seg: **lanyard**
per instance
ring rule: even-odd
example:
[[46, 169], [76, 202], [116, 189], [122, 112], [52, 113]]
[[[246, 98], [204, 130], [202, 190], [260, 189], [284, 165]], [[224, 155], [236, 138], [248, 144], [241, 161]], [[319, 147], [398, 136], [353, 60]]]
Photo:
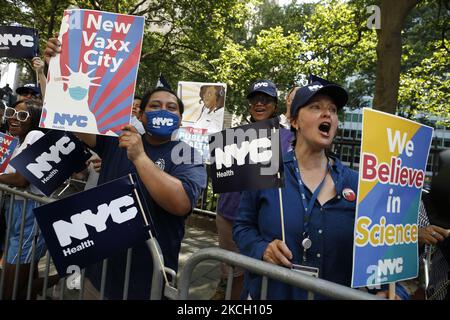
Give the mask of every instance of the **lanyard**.
[[296, 160], [295, 152], [293, 152], [295, 165], [295, 171], [299, 186], [299, 190], [301, 195], [301, 199], [304, 209], [304, 216], [303, 220], [304, 226], [304, 232], [303, 234], [304, 238], [308, 238], [309, 225], [311, 216], [313, 210], [314, 204], [326, 179], [328, 173], [330, 169], [330, 163], [327, 164], [327, 173], [324, 177], [321, 182], [312, 195], [308, 205], [306, 199], [306, 194], [305, 187], [302, 181], [299, 168], [297, 158]]

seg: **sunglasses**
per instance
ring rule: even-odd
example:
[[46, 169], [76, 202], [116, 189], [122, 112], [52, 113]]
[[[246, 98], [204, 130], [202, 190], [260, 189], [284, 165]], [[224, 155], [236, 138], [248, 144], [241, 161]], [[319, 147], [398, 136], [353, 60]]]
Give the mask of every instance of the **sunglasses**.
[[274, 98], [267, 95], [255, 95], [249, 98], [250, 105], [254, 105], [258, 103], [267, 104], [275, 104], [276, 102], [276, 100]]
[[27, 91], [25, 92], [24, 92], [20, 95], [23, 96], [31, 96], [35, 97], [37, 96], [35, 92], [31, 91]]
[[18, 120], [22, 122], [24, 122], [28, 119], [30, 115], [28, 111], [17, 111], [16, 109], [8, 107], [6, 107], [4, 113], [4, 117], [7, 118], [15, 118]]

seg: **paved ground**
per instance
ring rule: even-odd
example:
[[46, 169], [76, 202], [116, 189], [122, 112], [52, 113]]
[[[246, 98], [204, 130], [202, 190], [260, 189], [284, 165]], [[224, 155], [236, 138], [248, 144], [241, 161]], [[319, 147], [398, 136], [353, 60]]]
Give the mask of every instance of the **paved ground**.
[[[210, 260], [199, 263], [194, 270], [190, 287], [189, 295], [189, 299], [208, 300], [214, 294], [219, 278], [219, 262]], [[186, 230], [185, 237], [181, 245], [179, 261], [179, 271], [191, 254], [203, 248], [208, 247], [218, 246], [218, 240], [217, 233], [212, 230], [206, 225], [194, 222], [195, 227], [190, 223], [186, 225]], [[56, 299], [61, 299], [61, 294], [60, 285], [47, 290], [47, 296]], [[78, 299], [79, 290], [69, 290], [65, 289], [63, 294], [65, 299]], [[45, 259], [42, 259], [39, 265], [41, 276], [45, 271]], [[50, 270], [50, 274], [57, 274], [53, 266]]]
[[[189, 299], [208, 300], [214, 293], [219, 280], [220, 272], [219, 267], [220, 263], [217, 261], [207, 260], [200, 263], [194, 270], [190, 287], [189, 295]], [[218, 246], [218, 239], [216, 233], [204, 229], [193, 227], [187, 227], [185, 237], [182, 243], [179, 261], [179, 270], [192, 253], [197, 251], [202, 248], [209, 247]]]

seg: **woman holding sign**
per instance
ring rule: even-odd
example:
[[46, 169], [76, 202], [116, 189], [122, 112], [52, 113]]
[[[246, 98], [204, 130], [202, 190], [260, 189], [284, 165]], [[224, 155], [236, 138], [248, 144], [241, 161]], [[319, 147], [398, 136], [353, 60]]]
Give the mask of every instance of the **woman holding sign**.
[[[37, 261], [45, 254], [45, 244], [42, 235], [40, 235], [37, 224], [34, 218], [33, 209], [39, 204], [31, 200], [26, 201], [17, 195], [14, 200], [14, 205], [11, 211], [12, 217], [7, 220], [11, 227], [8, 242], [6, 255], [4, 299], [10, 299], [12, 295], [16, 270], [16, 263], [20, 264], [18, 279], [18, 293], [17, 298], [25, 298], [28, 279], [30, 271], [34, 273], [34, 278], [38, 278]], [[7, 120], [9, 134], [19, 139], [19, 143], [12, 154], [12, 158], [18, 155], [28, 146], [32, 144], [42, 137], [44, 133], [38, 130], [41, 113], [41, 107], [31, 100], [25, 101], [18, 101], [10, 107], [6, 107], [4, 116]], [[36, 194], [42, 194], [36, 187], [32, 185], [12, 167], [8, 165], [4, 173], [0, 175], [0, 183], [6, 184], [10, 186], [23, 188], [27, 191]], [[30, 266], [33, 257], [35, 261], [35, 269], [31, 271]], [[35, 239], [35, 253], [32, 258], [32, 247]], [[23, 235], [21, 236], [22, 222], [23, 224]], [[26, 202], [26, 209], [22, 209]], [[6, 216], [9, 217], [8, 209]], [[25, 217], [22, 217], [24, 211]]]
[[[271, 81], [262, 79], [254, 82], [250, 87], [247, 96], [249, 104], [248, 111], [251, 122], [264, 121], [272, 118], [277, 117], [278, 101], [278, 91], [276, 85]], [[217, 205], [216, 225], [218, 231], [219, 247], [234, 252], [239, 252], [236, 244], [232, 238], [232, 230], [234, 222], [238, 214], [238, 209], [241, 197], [241, 192], [228, 192], [220, 194]], [[227, 283], [228, 268], [226, 264], [221, 263], [221, 279], [211, 300], [221, 300], [225, 299]], [[235, 268], [233, 275], [231, 298], [233, 300], [239, 299], [242, 290], [244, 274], [242, 268]], [[280, 135], [281, 149], [283, 154], [287, 152], [291, 147], [291, 142], [293, 138], [293, 133], [286, 129], [280, 127]]]
[[[280, 218], [280, 207], [278, 189], [267, 189], [243, 193], [237, 218], [233, 230], [234, 239], [243, 254], [346, 286], [351, 285], [353, 236], [358, 176], [356, 172], [344, 166], [338, 159], [327, 152], [332, 143], [338, 127], [338, 111], [348, 102], [348, 93], [338, 85], [313, 82], [308, 85], [298, 89], [291, 104], [291, 129], [295, 134], [294, 149], [284, 156], [285, 185], [282, 191], [284, 214]], [[308, 291], [269, 279], [267, 299], [308, 299]], [[245, 281], [244, 298], [259, 299], [261, 290], [261, 276], [247, 274]], [[315, 299], [326, 298], [316, 294]]]

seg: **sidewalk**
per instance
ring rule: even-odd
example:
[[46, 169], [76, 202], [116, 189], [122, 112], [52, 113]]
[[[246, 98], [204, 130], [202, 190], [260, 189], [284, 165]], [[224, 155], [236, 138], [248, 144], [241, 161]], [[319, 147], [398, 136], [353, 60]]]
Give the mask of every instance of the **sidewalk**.
[[[198, 264], [194, 270], [190, 286], [189, 299], [204, 300], [208, 300], [214, 293], [220, 277], [220, 262], [211, 260], [207, 260]], [[210, 247], [218, 247], [218, 238], [217, 233], [201, 228], [186, 225], [186, 233], [182, 243], [179, 259], [179, 271], [181, 271], [182, 267], [191, 254], [203, 248]]]

